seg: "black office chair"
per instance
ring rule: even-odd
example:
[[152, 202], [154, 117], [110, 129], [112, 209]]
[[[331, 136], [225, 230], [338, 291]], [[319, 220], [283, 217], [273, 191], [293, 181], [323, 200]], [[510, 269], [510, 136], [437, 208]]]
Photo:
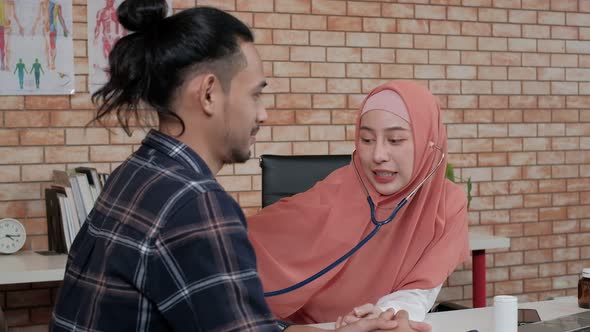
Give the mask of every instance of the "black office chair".
[[281, 199], [307, 190], [312, 187], [315, 183], [323, 179], [334, 170], [350, 163], [351, 159], [351, 155], [305, 155], [295, 156], [273, 155], [262, 155], [260, 158], [260, 165], [262, 169], [262, 207], [269, 205]]

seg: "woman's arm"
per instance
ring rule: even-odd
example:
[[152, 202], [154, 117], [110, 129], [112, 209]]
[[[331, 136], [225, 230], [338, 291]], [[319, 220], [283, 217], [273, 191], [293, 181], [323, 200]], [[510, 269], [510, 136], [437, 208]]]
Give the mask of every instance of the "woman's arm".
[[442, 284], [432, 289], [422, 289], [400, 290], [384, 296], [375, 305], [384, 311], [390, 308], [394, 308], [396, 312], [400, 310], [406, 310], [409, 314], [410, 320], [417, 321], [424, 321], [426, 314], [432, 307], [441, 289]]

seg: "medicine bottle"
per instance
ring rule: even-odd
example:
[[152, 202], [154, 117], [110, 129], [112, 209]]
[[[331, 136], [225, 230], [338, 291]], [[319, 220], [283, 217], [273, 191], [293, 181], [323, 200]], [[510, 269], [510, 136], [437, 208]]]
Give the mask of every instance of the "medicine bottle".
[[590, 268], [584, 268], [582, 273], [582, 277], [579, 281], [578, 286], [578, 304], [580, 308], [590, 309]]

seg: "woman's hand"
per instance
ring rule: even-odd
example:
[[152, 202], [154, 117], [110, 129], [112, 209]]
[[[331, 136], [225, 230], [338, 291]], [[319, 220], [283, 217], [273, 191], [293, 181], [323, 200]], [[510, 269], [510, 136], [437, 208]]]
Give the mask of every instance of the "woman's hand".
[[[357, 325], [359, 321], [367, 319], [368, 320], [373, 320], [377, 318], [386, 318], [392, 317], [397, 326], [396, 331], [405, 332], [405, 331], [426, 332], [431, 331], [431, 327], [428, 323], [413, 321], [409, 320], [409, 315], [404, 309], [396, 313], [392, 308], [384, 312], [375, 305], [369, 303], [364, 305], [354, 308], [350, 313], [343, 317], [338, 317], [336, 324], [336, 328], [339, 329], [352, 324]], [[393, 312], [395, 316], [392, 315]]]
[[354, 308], [351, 312], [347, 314], [343, 317], [338, 317], [336, 324], [336, 328], [357, 322], [361, 319], [371, 319], [379, 317], [383, 312], [380, 308], [370, 303], [368, 303], [361, 306]]
[[[369, 319], [362, 319], [354, 323], [348, 324], [347, 326], [343, 326], [336, 328], [336, 332], [383, 332], [387, 331], [396, 332], [408, 332], [405, 330], [398, 330], [398, 322], [394, 320], [395, 312], [392, 308], [383, 312], [377, 317]], [[284, 331], [295, 332], [325, 332], [325, 329], [303, 325], [291, 325]]]
[[404, 310], [399, 310], [395, 315], [394, 319], [398, 324], [396, 331], [404, 332], [408, 331], [409, 332], [430, 332], [432, 329], [430, 325], [424, 322], [420, 322], [414, 321], [409, 320], [409, 316], [408, 312]]
[[[394, 329], [397, 331], [398, 323], [397, 321], [393, 320], [395, 316], [395, 312], [393, 309], [389, 309], [374, 317], [370, 318], [366, 317], [358, 320], [345, 326], [341, 324], [338, 327], [338, 321], [337, 324], [336, 331], [343, 332], [358, 332], [381, 331], [388, 331]], [[339, 321], [343, 318], [339, 317]]]

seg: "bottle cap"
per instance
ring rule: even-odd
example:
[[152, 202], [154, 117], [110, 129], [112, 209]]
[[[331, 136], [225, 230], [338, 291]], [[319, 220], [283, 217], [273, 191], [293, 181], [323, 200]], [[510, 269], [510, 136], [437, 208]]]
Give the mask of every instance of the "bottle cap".
[[582, 276], [585, 278], [590, 278], [590, 268], [584, 268], [582, 272]]

